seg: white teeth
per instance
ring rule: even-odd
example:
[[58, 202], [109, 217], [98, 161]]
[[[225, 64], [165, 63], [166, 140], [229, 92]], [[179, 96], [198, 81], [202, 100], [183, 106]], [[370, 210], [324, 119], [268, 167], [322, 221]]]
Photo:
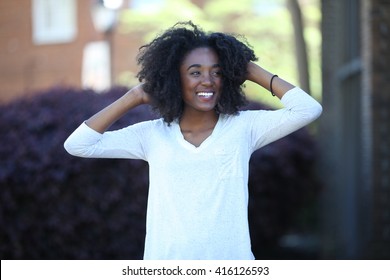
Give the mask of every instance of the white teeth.
[[196, 94], [199, 96], [205, 97], [209, 97], [213, 96], [213, 92], [200, 92]]

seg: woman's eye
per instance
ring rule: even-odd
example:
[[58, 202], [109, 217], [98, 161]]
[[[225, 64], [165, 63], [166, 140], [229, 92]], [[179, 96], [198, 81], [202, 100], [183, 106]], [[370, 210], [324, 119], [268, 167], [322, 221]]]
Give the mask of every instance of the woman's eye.
[[[214, 77], [220, 77], [222, 75], [221, 71], [214, 71], [209, 74], [212, 75]], [[202, 75], [203, 74], [199, 71], [192, 71], [194, 72], [190, 72], [191, 77], [192, 76], [196, 76], [197, 77]]]

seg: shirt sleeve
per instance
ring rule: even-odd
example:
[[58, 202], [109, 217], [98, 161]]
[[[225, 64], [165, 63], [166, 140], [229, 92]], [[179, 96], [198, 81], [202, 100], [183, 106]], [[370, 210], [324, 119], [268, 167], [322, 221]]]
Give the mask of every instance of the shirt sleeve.
[[65, 150], [70, 154], [76, 156], [90, 158], [118, 158], [139, 159], [146, 160], [146, 157], [144, 147], [144, 142], [142, 139], [143, 131], [149, 127], [150, 122], [148, 121], [129, 126], [125, 128], [113, 131], [108, 131], [102, 134], [92, 129], [84, 122], [72, 133], [64, 143]]
[[276, 110], [261, 110], [254, 113], [251, 123], [251, 140], [252, 152], [293, 132], [307, 125], [317, 119], [322, 114], [322, 106], [313, 98], [300, 88], [295, 87], [284, 94], [281, 101], [284, 106], [284, 108]]

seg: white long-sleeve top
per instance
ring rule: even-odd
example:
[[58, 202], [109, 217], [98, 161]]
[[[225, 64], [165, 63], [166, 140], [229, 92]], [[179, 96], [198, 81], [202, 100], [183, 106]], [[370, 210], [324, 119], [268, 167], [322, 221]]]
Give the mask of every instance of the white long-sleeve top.
[[254, 151], [301, 128], [316, 119], [322, 112], [322, 106], [298, 87], [286, 92], [281, 101], [285, 108], [274, 110], [242, 111], [237, 115], [220, 115], [212, 134], [197, 148], [185, 140], [181, 132], [178, 122], [174, 122], [169, 126], [161, 119], [138, 123], [119, 130], [106, 132], [101, 134], [93, 130], [83, 123], [71, 134], [64, 144], [66, 150], [71, 154], [76, 156], [96, 158], [117, 158], [140, 159], [147, 161], [149, 165], [149, 189], [144, 259], [238, 259], [253, 259], [248, 224], [248, 188], [249, 158]]

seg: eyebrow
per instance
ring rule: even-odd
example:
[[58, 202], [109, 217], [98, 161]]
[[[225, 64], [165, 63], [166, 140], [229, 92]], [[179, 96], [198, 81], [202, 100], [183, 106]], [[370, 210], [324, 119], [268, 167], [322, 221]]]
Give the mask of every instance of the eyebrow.
[[[194, 64], [190, 65], [187, 69], [188, 70], [191, 68], [198, 68], [202, 66], [201, 64]], [[216, 64], [212, 65], [212, 68], [217, 68], [221, 67], [220, 64]]]

